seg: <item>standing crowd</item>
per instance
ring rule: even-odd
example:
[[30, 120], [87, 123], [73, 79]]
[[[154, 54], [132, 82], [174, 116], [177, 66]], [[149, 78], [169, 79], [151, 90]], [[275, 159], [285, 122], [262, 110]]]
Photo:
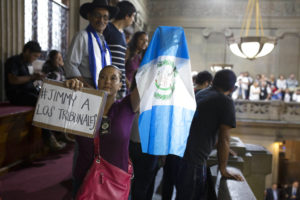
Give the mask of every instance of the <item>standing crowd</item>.
[[287, 78], [280, 74], [278, 78], [271, 74], [269, 78], [263, 74], [257, 74], [255, 78], [251, 77], [248, 72], [243, 72], [237, 77], [236, 88], [235, 92], [231, 95], [233, 99], [239, 99], [256, 101], [263, 100], [265, 101], [270, 100], [281, 100], [285, 102], [300, 102], [300, 89], [298, 81], [294, 74], [290, 74], [288, 78]]

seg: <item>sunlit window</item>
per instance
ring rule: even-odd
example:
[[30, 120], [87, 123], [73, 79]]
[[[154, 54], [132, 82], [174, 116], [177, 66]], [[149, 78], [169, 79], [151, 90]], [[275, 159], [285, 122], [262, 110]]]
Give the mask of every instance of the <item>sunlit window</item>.
[[60, 20], [62, 16], [61, 13], [61, 9], [59, 5], [55, 4], [54, 3], [52, 10], [53, 11], [52, 14], [53, 23], [52, 24], [53, 29], [52, 30], [52, 48], [56, 49], [60, 51], [61, 49], [61, 38], [60, 36], [61, 34], [62, 20]]
[[68, 11], [69, 11], [68, 7], [63, 4], [61, 0], [25, 0], [25, 39], [24, 37], [26, 43], [30, 40], [35, 40], [39, 42], [42, 48], [42, 57], [45, 57], [48, 51], [55, 49], [61, 51], [64, 57], [66, 51], [67, 45]]
[[37, 29], [38, 27], [37, 34], [38, 42], [39, 42], [43, 50], [47, 50], [49, 46], [48, 43], [48, 38], [49, 40], [48, 34], [49, 30], [48, 29], [48, 12], [49, 8], [48, 5], [48, 1], [44, 0], [38, 0], [37, 3]]
[[32, 38], [33, 33], [32, 32], [32, 0], [25, 0], [25, 39], [24, 37], [25, 41], [25, 42], [30, 41]]

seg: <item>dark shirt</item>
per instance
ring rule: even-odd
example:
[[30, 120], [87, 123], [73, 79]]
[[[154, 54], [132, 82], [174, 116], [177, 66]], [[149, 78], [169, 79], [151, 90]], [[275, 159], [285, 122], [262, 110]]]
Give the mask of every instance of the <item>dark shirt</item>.
[[[294, 195], [293, 192], [293, 187], [289, 187], [287, 190], [288, 198], [286, 199], [291, 200], [300, 200], [300, 189], [298, 188], [295, 189], [296, 193]], [[295, 197], [296, 198], [292, 198], [293, 194]]]
[[[279, 190], [273, 191], [272, 188], [268, 188], [267, 191], [265, 199], [266, 200], [280, 200], [281, 199]], [[276, 198], [274, 195], [274, 191], [276, 194], [275, 195], [277, 194], [277, 199]]]
[[260, 87], [260, 100], [264, 100], [268, 97], [267, 86], [263, 87]]
[[193, 163], [193, 164], [200, 165], [205, 164], [208, 157], [215, 145], [217, 140], [219, 127], [223, 124], [234, 128], [236, 125], [234, 104], [231, 98], [218, 91], [213, 87], [211, 87], [197, 92], [196, 97], [197, 107], [191, 126], [186, 149], [184, 156], [184, 159]]
[[125, 58], [127, 46], [125, 36], [125, 34], [119, 31], [112, 23], [108, 23], [107, 27], [106, 28], [103, 33], [104, 36], [110, 50], [111, 54], [112, 61], [112, 65], [114, 65], [118, 67], [122, 72], [122, 81], [123, 85], [121, 90], [124, 91], [126, 90], [125, 77]]
[[58, 67], [52, 66], [50, 62], [48, 61], [46, 61], [43, 66], [41, 71], [45, 73], [47, 78], [54, 80], [60, 81], [64, 81], [66, 80], [65, 77], [65, 72], [63, 68], [64, 67]]
[[28, 68], [28, 63], [23, 62], [23, 58], [22, 60], [23, 55], [21, 54], [19, 55], [13, 56], [7, 59], [5, 63], [5, 88], [7, 97], [11, 102], [12, 100], [13, 99], [18, 98], [19, 95], [23, 93], [32, 93], [37, 95], [39, 93], [38, 92], [32, 81], [27, 82], [27, 83], [15, 85], [14, 84], [10, 84], [8, 80], [8, 74], [12, 74], [16, 76], [29, 76], [30, 74]]

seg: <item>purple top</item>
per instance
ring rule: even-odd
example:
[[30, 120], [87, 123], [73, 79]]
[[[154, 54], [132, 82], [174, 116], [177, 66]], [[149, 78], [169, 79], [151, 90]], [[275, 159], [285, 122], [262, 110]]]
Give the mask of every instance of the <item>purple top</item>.
[[135, 71], [138, 69], [141, 62], [142, 58], [140, 54], [138, 54], [134, 56], [127, 61], [125, 67], [126, 78], [127, 78], [129, 82], [132, 82], [133, 76]]
[[[124, 170], [124, 171], [128, 171], [128, 160], [129, 156], [128, 149], [131, 128], [134, 118], [135, 114], [132, 110], [130, 97], [129, 95], [120, 101], [116, 101], [111, 107], [107, 115], [110, 120], [111, 132], [107, 134], [100, 136], [100, 154], [105, 160], [118, 167]], [[91, 165], [94, 158], [94, 142], [92, 138], [77, 136], [76, 139], [78, 146], [78, 153], [77, 160], [75, 157], [74, 170], [73, 174], [75, 178], [82, 181]]]

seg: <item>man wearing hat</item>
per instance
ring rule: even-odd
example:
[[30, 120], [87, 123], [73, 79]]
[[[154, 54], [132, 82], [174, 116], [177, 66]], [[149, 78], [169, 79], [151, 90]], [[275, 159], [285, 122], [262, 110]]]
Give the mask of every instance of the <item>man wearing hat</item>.
[[118, 13], [118, 8], [116, 7], [109, 6], [106, 0], [95, 0], [92, 2], [81, 5], [80, 10], [80, 14], [83, 18], [88, 20], [89, 24], [86, 29], [80, 31], [73, 39], [68, 51], [68, 53], [64, 68], [66, 73], [67, 78], [73, 78], [75, 77], [82, 81], [85, 85], [85, 87], [97, 88], [98, 78], [100, 72], [103, 67], [111, 64], [111, 56], [106, 42], [104, 38], [103, 33], [108, 23], [108, 21]]

